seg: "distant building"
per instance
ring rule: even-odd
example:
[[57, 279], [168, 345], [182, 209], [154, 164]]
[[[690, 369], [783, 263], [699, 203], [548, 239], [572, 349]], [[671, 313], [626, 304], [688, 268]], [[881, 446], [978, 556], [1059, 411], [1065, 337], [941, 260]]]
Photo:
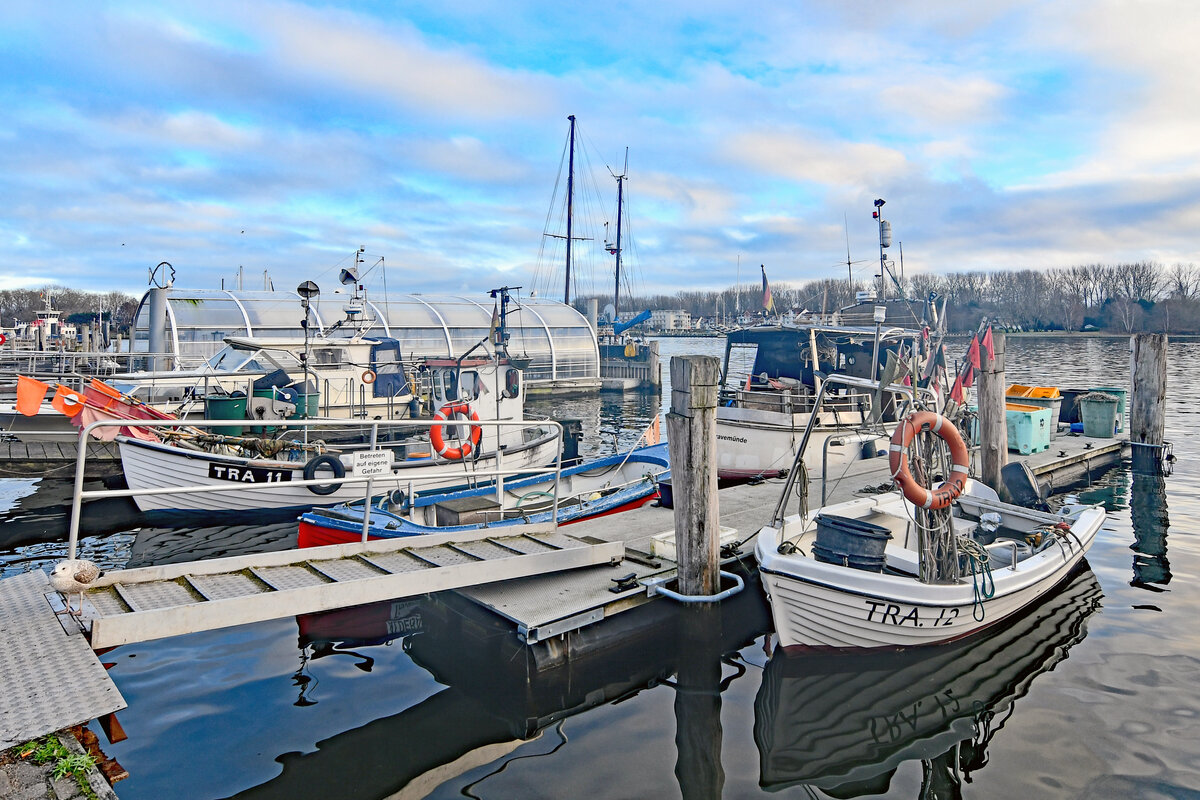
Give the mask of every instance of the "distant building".
[[650, 327], [657, 330], [670, 331], [689, 330], [692, 326], [690, 313], [684, 310], [653, 310], [649, 321]]

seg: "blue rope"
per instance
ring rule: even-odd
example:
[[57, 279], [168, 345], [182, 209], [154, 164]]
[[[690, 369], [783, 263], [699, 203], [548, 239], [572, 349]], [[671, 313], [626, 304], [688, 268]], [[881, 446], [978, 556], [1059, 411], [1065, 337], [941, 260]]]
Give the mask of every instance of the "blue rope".
[[973, 618], [978, 622], [982, 622], [985, 617], [984, 601], [993, 597], [995, 593], [995, 586], [988, 556], [985, 550], [973, 540], [963, 537], [959, 537], [959, 546], [970, 567], [973, 585]]

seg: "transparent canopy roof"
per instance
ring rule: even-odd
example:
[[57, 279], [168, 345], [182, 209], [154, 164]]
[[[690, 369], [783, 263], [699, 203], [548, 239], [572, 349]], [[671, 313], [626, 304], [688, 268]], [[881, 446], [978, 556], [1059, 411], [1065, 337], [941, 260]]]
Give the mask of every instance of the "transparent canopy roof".
[[[228, 336], [249, 336], [271, 338], [299, 338], [305, 333], [301, 325], [304, 315], [299, 296], [289, 291], [185, 290], [167, 289], [166, 348], [181, 366], [193, 366], [217, 353]], [[387, 299], [368, 293], [365, 314], [375, 320], [367, 335], [389, 336], [400, 340], [402, 354], [418, 356], [457, 356], [489, 334], [495, 302], [485, 294], [477, 298], [448, 295], [391, 294]], [[599, 378], [598, 354], [595, 336], [583, 315], [568, 305], [546, 298], [524, 298], [510, 304], [507, 320], [511, 335], [509, 352], [533, 358], [526, 377], [534, 382], [558, 378]], [[312, 301], [312, 332], [328, 330], [345, 317], [351, 295], [327, 292]], [[136, 350], [148, 351], [149, 336], [149, 293], [143, 297], [135, 318], [134, 343]]]

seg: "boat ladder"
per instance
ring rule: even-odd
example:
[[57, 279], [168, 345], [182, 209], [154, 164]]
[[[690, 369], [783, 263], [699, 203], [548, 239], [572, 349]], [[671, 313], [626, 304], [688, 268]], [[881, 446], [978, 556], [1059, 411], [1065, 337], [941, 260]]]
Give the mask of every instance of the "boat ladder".
[[519, 534], [493, 535], [487, 530], [407, 537], [122, 570], [104, 574], [86, 592], [81, 622], [93, 649], [403, 597], [588, 566], [620, 564], [624, 556], [623, 542], [585, 542], [546, 525], [528, 526]]

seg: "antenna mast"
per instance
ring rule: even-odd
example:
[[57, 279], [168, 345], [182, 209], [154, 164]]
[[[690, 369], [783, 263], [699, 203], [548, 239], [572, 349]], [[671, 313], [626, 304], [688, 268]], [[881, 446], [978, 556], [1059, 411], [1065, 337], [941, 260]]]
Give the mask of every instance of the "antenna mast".
[[852, 265], [850, 253], [850, 246], [848, 234], [848, 214], [844, 210], [844, 225], [847, 253], [847, 258], [846, 262], [848, 273], [848, 281], [850, 293], [850, 298], [853, 299], [854, 285], [852, 270]]
[[885, 249], [891, 246], [891, 228], [890, 223], [883, 219], [881, 209], [887, 201], [877, 198], [874, 202], [875, 210], [872, 216], [878, 221], [879, 229], [880, 261], [880, 271], [877, 277], [879, 282], [878, 299], [883, 300], [885, 296], [887, 267]]

